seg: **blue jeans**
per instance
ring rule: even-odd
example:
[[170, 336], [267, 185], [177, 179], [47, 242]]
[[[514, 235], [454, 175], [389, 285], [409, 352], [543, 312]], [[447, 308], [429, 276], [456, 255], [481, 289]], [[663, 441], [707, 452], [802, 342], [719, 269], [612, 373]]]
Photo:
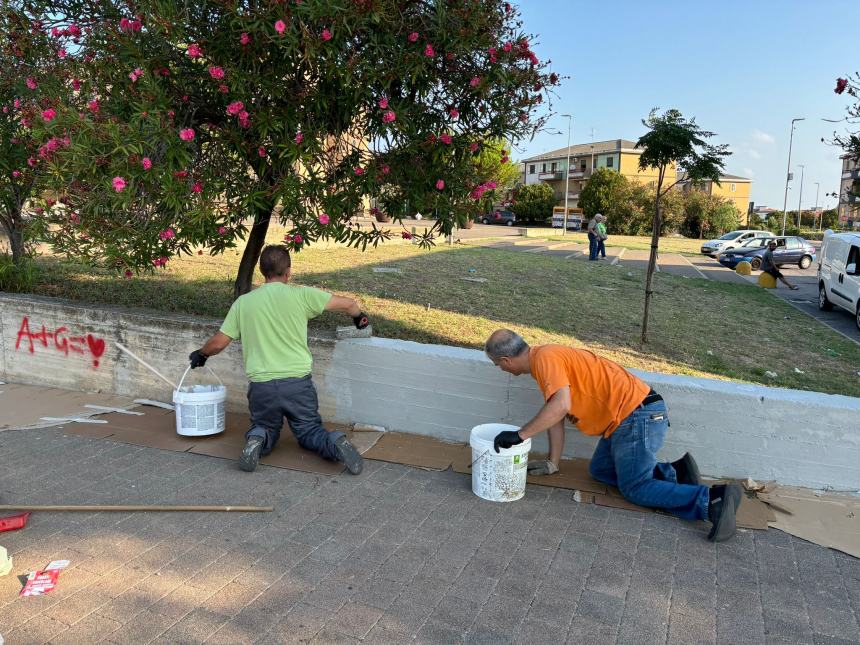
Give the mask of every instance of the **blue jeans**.
[[595, 254], [595, 259], [599, 255], [604, 258], [606, 257], [605, 244], [604, 240], [597, 240], [597, 248]]
[[708, 519], [709, 487], [678, 484], [674, 468], [668, 463], [658, 463], [656, 455], [662, 445], [669, 426], [667, 408], [664, 401], [658, 401], [645, 406], [638, 406], [608, 438], [601, 438], [591, 460], [589, 469], [592, 477], [600, 482], [617, 487], [627, 500], [641, 506], [661, 509], [678, 517], [689, 520]]
[[597, 236], [590, 232], [588, 232], [589, 248], [589, 260], [597, 260], [598, 244], [598, 240]]
[[316, 391], [310, 376], [305, 377], [278, 379], [266, 382], [251, 382], [247, 393], [252, 426], [244, 437], [258, 436], [265, 441], [260, 454], [266, 455], [272, 452], [279, 439], [285, 416], [290, 428], [300, 446], [316, 453], [325, 459], [336, 461], [341, 457], [334, 442], [345, 433], [339, 432], [328, 432], [323, 426], [318, 410], [318, 400]]

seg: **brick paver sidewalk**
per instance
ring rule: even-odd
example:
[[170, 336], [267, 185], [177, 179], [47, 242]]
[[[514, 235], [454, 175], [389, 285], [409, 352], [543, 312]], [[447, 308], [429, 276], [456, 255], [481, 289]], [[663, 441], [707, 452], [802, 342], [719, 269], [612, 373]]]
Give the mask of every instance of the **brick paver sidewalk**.
[[[230, 461], [87, 439], [49, 429], [0, 432], [0, 498], [5, 502], [78, 503], [137, 502], [274, 504], [274, 514], [36, 514], [25, 530], [0, 535], [15, 560], [14, 573], [0, 579], [0, 631], [9, 645], [36, 643], [355, 643], [642, 643], [810, 643], [831, 645], [860, 642], [860, 561], [775, 531], [741, 533], [732, 541], [718, 546], [704, 540], [705, 527], [665, 517], [577, 504], [566, 490], [530, 487], [523, 501], [495, 505], [475, 498], [466, 477], [368, 461], [364, 475], [329, 478], [265, 467], [252, 474], [240, 472]], [[44, 597], [18, 598], [19, 575], [59, 558], [72, 560], [54, 592]]]

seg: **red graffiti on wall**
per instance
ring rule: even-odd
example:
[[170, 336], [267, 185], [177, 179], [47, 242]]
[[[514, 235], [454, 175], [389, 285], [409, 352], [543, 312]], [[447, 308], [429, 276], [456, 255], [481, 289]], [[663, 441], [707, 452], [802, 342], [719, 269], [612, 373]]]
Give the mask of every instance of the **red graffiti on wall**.
[[57, 350], [67, 356], [74, 353], [83, 355], [87, 353], [91, 354], [94, 368], [99, 367], [99, 360], [105, 350], [105, 341], [90, 334], [83, 336], [69, 336], [67, 327], [61, 326], [50, 332], [42, 323], [41, 331], [35, 332], [31, 330], [28, 317], [24, 316], [17, 335], [15, 349], [19, 351], [23, 338], [29, 343], [28, 351], [34, 354], [37, 340], [45, 349], [52, 345]]

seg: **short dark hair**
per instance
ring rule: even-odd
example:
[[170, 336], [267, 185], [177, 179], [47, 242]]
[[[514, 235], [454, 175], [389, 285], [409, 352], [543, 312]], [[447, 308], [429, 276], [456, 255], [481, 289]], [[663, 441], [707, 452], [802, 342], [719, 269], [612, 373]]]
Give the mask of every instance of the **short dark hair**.
[[291, 266], [291, 260], [289, 250], [283, 245], [268, 245], [261, 253], [259, 265], [260, 271], [266, 279], [283, 276], [287, 273]]

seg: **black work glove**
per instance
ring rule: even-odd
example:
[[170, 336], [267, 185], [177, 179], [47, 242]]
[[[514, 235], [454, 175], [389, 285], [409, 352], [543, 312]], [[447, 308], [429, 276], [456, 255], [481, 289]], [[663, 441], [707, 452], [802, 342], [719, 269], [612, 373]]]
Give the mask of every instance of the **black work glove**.
[[502, 431], [494, 438], [494, 448], [496, 453], [500, 452], [500, 448], [508, 449], [515, 445], [521, 444], [524, 440], [520, 435], [518, 431]]
[[195, 350], [189, 355], [189, 359], [191, 364], [191, 369], [204, 366], [208, 358], [208, 355], [203, 354], [201, 350]]
[[361, 330], [367, 328], [369, 325], [369, 320], [368, 316], [364, 312], [360, 312], [357, 316], [353, 317], [353, 321], [357, 329]]

